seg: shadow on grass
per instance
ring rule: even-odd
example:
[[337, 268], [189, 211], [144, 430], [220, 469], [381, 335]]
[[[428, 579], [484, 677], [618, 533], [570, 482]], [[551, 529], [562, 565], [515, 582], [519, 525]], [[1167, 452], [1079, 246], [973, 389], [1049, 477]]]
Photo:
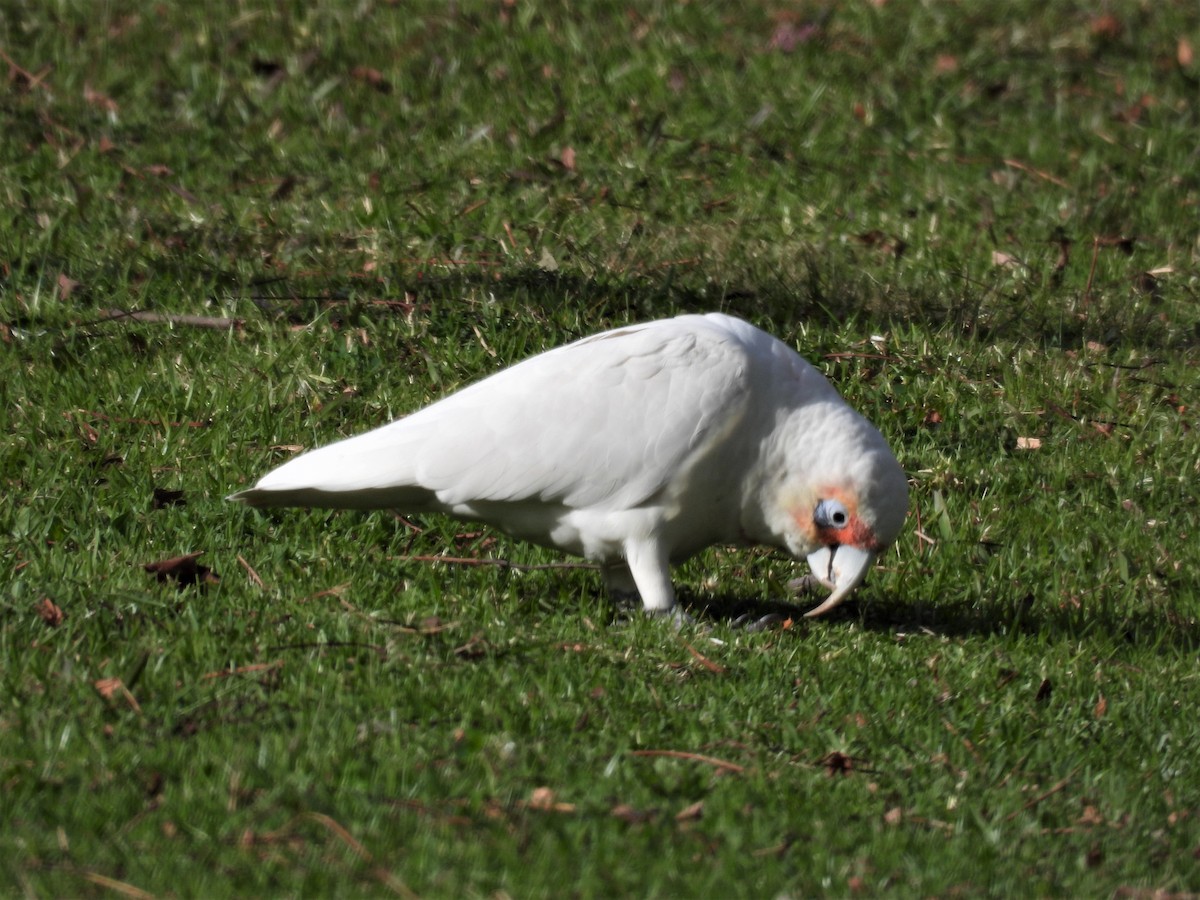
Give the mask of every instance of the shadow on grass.
[[275, 276], [229, 290], [221, 300], [255, 306], [266, 317], [306, 323], [322, 313], [336, 323], [418, 309], [434, 321], [446, 303], [460, 303], [465, 297], [487, 295], [508, 311], [537, 310], [548, 314], [567, 313], [572, 320], [581, 314], [586, 322], [644, 320], [689, 312], [722, 311], [752, 319], [768, 318], [783, 333], [801, 324], [843, 327], [852, 322], [863, 332], [890, 328], [898, 319], [935, 328], [951, 327], [955, 333], [985, 343], [1000, 340], [1033, 340], [1049, 346], [1079, 347], [1091, 336], [1112, 331], [1138, 333], [1138, 346], [1163, 350], [1174, 343], [1145, 321], [1133, 329], [1124, 306], [1093, 310], [1087, 321], [1064, 320], [1056, 304], [1042, 304], [1032, 297], [1019, 304], [1000, 302], [986, 284], [965, 285], [963, 296], [952, 302], [940, 295], [894, 294], [882, 297], [874, 280], [864, 277], [852, 260], [814, 252], [787, 272], [760, 269], [749, 263], [715, 271], [699, 259], [641, 270], [583, 272], [529, 267], [499, 271], [481, 263], [441, 272], [448, 263], [430, 260], [431, 271], [400, 265], [372, 280], [332, 273], [318, 278]]
[[[240, 273], [195, 267], [194, 263], [165, 263], [154, 277], [192, 286], [189, 296], [202, 296], [224, 308], [231, 304], [243, 321], [306, 323], [322, 316], [336, 326], [416, 313], [434, 328], [463, 329], [464, 303], [484, 295], [503, 314], [557, 317], [555, 334], [578, 338], [596, 330], [602, 322], [642, 321], [689, 312], [722, 311], [754, 320], [769, 319], [769, 329], [783, 336], [805, 326], [853, 327], [863, 333], [886, 330], [899, 321], [952, 330], [982, 343], [1011, 339], [1069, 348], [1079, 347], [1091, 336], [1112, 332], [1138, 335], [1137, 346], [1164, 350], [1178, 343], [1154, 327], [1155, 322], [1131, 322], [1125, 306], [1093, 310], [1087, 322], [1064, 320], [1057, 307], [1038, 303], [1035, 297], [1016, 305], [994, 299], [987, 285], [966, 286], [964, 296], [951, 302], [941, 295], [914, 293], [881, 295], [875, 282], [859, 273], [852, 261], [816, 252], [787, 272], [761, 268], [749, 262], [715, 271], [699, 259], [656, 265], [645, 270], [553, 271], [532, 265], [499, 271], [481, 259], [447, 271], [451, 261], [431, 259], [426, 268], [409, 263], [366, 277], [361, 273], [329, 272], [318, 275], [274, 275], [247, 279]], [[48, 314], [12, 316], [5, 324], [47, 331], [58, 338], [65, 353], [73, 340], [133, 327], [131, 319], [98, 317], [90, 301]], [[128, 291], [116, 272], [83, 273], [83, 281], [96, 285], [96, 296]], [[129, 304], [141, 311], [155, 311], [155, 303], [142, 301]], [[155, 296], [153, 291], [139, 290], [138, 297]]]
[[[1070, 608], [1045, 608], [1033, 602], [973, 604], [958, 601], [946, 604], [911, 603], [892, 599], [872, 600], [849, 599], [819, 619], [831, 627], [854, 621], [864, 630], [882, 634], [924, 634], [954, 638], [1041, 637], [1048, 642], [1103, 637], [1116, 644], [1184, 653], [1200, 652], [1200, 621], [1187, 619], [1171, 611], [1148, 609], [1130, 614], [1113, 611], [1089, 611]], [[770, 616], [799, 620], [818, 600], [802, 594], [793, 601], [756, 599], [733, 595], [695, 595], [681, 590], [681, 601], [685, 609], [699, 620], [725, 624], [759, 622]]]
[[523, 310], [583, 317], [587, 321], [610, 319], [620, 322], [719, 310], [751, 318], [766, 316], [781, 324], [827, 320], [831, 325], [866, 312], [865, 303], [849, 297], [831, 310], [827, 302], [805, 290], [778, 284], [764, 288], [750, 288], [737, 284], [713, 284], [700, 267], [661, 270], [652, 274], [602, 273], [595, 276], [530, 267], [501, 273], [483, 269], [464, 268], [450, 272], [401, 273], [373, 282], [328, 278], [309, 283], [301, 279], [279, 279], [253, 286], [239, 295], [235, 290], [231, 299], [255, 305], [267, 318], [282, 318], [297, 324], [323, 314], [336, 323], [356, 318], [394, 314], [395, 304], [379, 307], [365, 302], [374, 294], [404, 302], [401, 307], [423, 309], [432, 321], [440, 318], [439, 310], [446, 302], [456, 303], [481, 293], [495, 297], [501, 307], [515, 313]]

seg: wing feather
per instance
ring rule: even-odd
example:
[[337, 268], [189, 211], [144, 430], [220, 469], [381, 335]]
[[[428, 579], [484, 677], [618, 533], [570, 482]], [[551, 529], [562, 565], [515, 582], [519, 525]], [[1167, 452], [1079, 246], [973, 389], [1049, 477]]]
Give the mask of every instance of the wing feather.
[[748, 389], [747, 349], [723, 316], [686, 316], [594, 336], [531, 358], [377, 430], [307, 453], [271, 472], [240, 498], [269, 505], [265, 492], [305, 492], [309, 505], [451, 507], [478, 502], [542, 501], [572, 507], [631, 508], [667, 487], [672, 477], [709, 438], [728, 433], [730, 424], [744, 413]]

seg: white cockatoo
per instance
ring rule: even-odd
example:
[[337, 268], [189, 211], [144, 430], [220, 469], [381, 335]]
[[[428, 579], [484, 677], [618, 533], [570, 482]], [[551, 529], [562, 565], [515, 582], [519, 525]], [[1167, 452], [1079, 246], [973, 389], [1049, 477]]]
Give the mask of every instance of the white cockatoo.
[[831, 610], [861, 583], [876, 556], [896, 539], [907, 512], [907, 477], [879, 431], [844, 401], [826, 379], [787, 345], [737, 317], [717, 314], [682, 316], [604, 332], [532, 357], [383, 427], [301, 454], [230, 498], [258, 507], [294, 506], [436, 512], [493, 525], [510, 535], [598, 562], [609, 590], [638, 593], [647, 613], [679, 616], [668, 567], [714, 544], [768, 545], [807, 560], [817, 580], [833, 592], [809, 616]]

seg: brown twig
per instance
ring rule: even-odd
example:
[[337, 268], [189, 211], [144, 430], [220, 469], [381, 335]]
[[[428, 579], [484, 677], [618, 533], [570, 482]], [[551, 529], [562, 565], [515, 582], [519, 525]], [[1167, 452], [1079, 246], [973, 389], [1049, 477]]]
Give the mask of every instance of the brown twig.
[[253, 664], [238, 667], [234, 669], [226, 670], [220, 670], [204, 674], [200, 680], [209, 680], [237, 675], [243, 675], [274, 670], [280, 668], [284, 665], [283, 661], [279, 660], [271, 663]]
[[1093, 252], [1083, 298], [1083, 306], [1089, 305], [1092, 299], [1092, 288], [1100, 247], [1120, 247], [1125, 248], [1132, 253], [1132, 243], [1133, 239], [1121, 237], [1115, 238], [1111, 237], [1093, 236]]
[[739, 774], [745, 771], [745, 767], [735, 763], [700, 754], [683, 751], [669, 750], [632, 750], [629, 755], [644, 757], [665, 757], [699, 762], [716, 767], [723, 770]]
[[972, 756], [977, 764], [981, 767], [984, 765], [984, 761], [972, 741], [961, 733], [957, 727], [947, 719], [943, 719], [943, 725], [948, 731], [960, 740], [965, 748]]
[[141, 322], [166, 324], [218, 330], [240, 330], [244, 325], [244, 320], [236, 318], [202, 316], [198, 315], [162, 313], [150, 311], [128, 311], [113, 309], [102, 311], [101, 322], [123, 319], [130, 319]]
[[[420, 815], [430, 818], [438, 819], [443, 823], [448, 825], [463, 826], [473, 824], [473, 820], [467, 815], [455, 812], [449, 812], [431, 807], [419, 800], [400, 798], [388, 798], [385, 802], [394, 808], [410, 810]], [[449, 800], [448, 803], [452, 806], [460, 808], [468, 806], [465, 800]]]
[[311, 812], [302, 813], [302, 818], [307, 818], [320, 824], [335, 835], [358, 856], [365, 860], [370, 861], [373, 857], [367, 850], [346, 828], [326, 814]]
[[[366, 847], [351, 834], [349, 830], [331, 817], [322, 813], [307, 811], [298, 815], [281, 828], [265, 834], [257, 839], [271, 843], [275, 843], [289, 836], [293, 833], [298, 822], [305, 819], [319, 824], [339, 840], [356, 856], [365, 863], [374, 863], [374, 857]], [[386, 887], [405, 898], [415, 898], [419, 896], [409, 888], [397, 877], [382, 866], [374, 866], [371, 873]]]
[[368, 649], [374, 652], [382, 659], [386, 659], [387, 651], [384, 646], [361, 641], [314, 641], [279, 645], [268, 648], [271, 652], [290, 650], [300, 650], [311, 649], [322, 650], [334, 648]]
[[25, 79], [29, 87], [42, 87], [44, 91], [46, 88], [41, 84], [48, 74], [53, 70], [53, 66], [47, 66], [43, 68], [41, 72], [35, 75], [18, 64], [6, 53], [0, 49], [0, 57], [10, 66], [11, 70]]
[[255, 570], [244, 558], [241, 554], [237, 554], [237, 559], [246, 571], [251, 581], [260, 589], [265, 589], [265, 585], [261, 578]]
[[1009, 167], [1019, 170], [1043, 179], [1063, 188], [1068, 188], [1069, 184], [1064, 180], [1042, 170], [1040, 170], [1014, 159], [1005, 159], [1004, 164]]
[[681, 641], [690, 654], [706, 669], [716, 674], [724, 674], [727, 669], [704, 656], [687, 641], [681, 639]]
[[1078, 770], [1078, 768], [1061, 780], [1046, 791], [1029, 801], [1018, 810], [1014, 811], [1005, 817], [1005, 821], [1011, 821], [1023, 812], [1028, 811], [1046, 799], [1063, 790], [1070, 782]]
[[127, 897], [137, 900], [153, 900], [155, 895], [128, 883], [91, 871], [85, 871], [80, 873], [85, 880]]
[[677, 258], [664, 261], [648, 262], [642, 266], [631, 271], [638, 272], [643, 272], [649, 270], [655, 271], [668, 268], [686, 266], [692, 266], [697, 265], [700, 261], [700, 257], [687, 257], [683, 258]]
[[346, 582], [341, 584], [315, 593], [301, 598], [300, 603], [318, 599], [329, 596], [341, 598], [342, 594], [350, 587], [351, 582]]
[[65, 411], [61, 414], [67, 419], [74, 415], [86, 416], [92, 419], [111, 423], [139, 425], [157, 427], [176, 427], [205, 428], [210, 426], [211, 422], [205, 421], [167, 422], [157, 420], [123, 417], [114, 417], [92, 410], [78, 409], [74, 411]]
[[388, 557], [389, 561], [402, 562], [427, 562], [471, 566], [493, 566], [520, 571], [534, 571], [564, 569], [571, 569], [594, 570], [599, 568], [597, 564], [583, 563], [558, 563], [533, 565], [529, 564], [518, 564], [505, 559], [465, 557], [444, 556], [445, 555], [413, 555], [393, 557]]
[[1092, 299], [1092, 293], [1093, 280], [1098, 258], [1100, 243], [1100, 237], [1095, 237], [1093, 243], [1093, 251], [1083, 297], [1083, 304], [1085, 307], [1089, 305]]
[[828, 359], [849, 359], [853, 358], [875, 360], [894, 362], [901, 362], [899, 358], [883, 354], [876, 354], [857, 352], [835, 352], [823, 354], [823, 358]]

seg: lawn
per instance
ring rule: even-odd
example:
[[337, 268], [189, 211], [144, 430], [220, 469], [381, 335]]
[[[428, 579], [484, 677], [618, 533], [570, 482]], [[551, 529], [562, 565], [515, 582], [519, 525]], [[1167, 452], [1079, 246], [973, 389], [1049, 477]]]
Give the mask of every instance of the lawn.
[[[1194, 2], [833, 3], [601, 2], [14, 2], [0, 6], [0, 398], [0, 894], [8, 896], [1068, 896], [1179, 897], [1200, 894], [1200, 445], [1194, 433], [1200, 401], [1200, 10]], [[699, 626], [678, 631], [613, 606], [580, 562], [437, 516], [245, 509], [223, 499], [300, 450], [383, 423], [530, 354], [611, 326], [709, 309], [742, 315], [796, 347], [885, 433], [910, 477], [910, 522], [857, 595], [824, 619], [800, 617], [816, 600], [793, 587], [805, 567], [770, 551], [715, 548], [677, 569], [676, 585]], [[784, 623], [758, 632], [734, 625], [776, 610]]]

